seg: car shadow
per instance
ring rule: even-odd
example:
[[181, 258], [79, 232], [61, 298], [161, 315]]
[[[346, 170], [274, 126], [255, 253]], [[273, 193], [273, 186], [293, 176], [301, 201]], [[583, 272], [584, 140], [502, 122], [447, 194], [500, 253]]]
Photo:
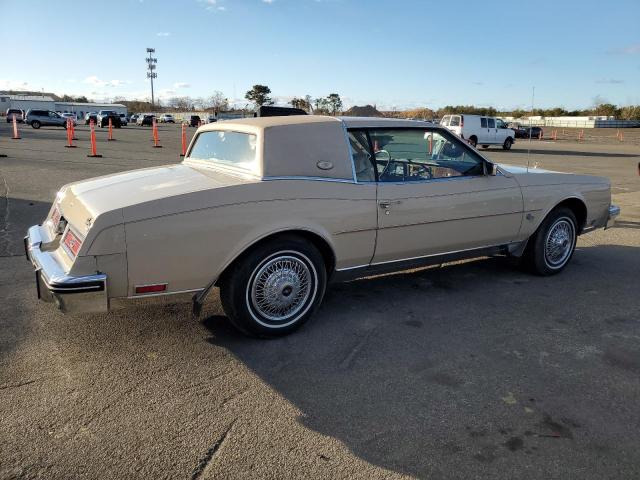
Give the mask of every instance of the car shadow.
[[621, 228], [636, 229], [640, 229], [640, 222], [636, 222], [624, 220], [616, 220], [616, 222], [613, 228]]
[[51, 203], [13, 198], [4, 191], [5, 187], [0, 178], [0, 257], [24, 255], [24, 246], [23, 239], [27, 232], [27, 229], [32, 225], [41, 223], [46, 217], [51, 206]]
[[[601, 415], [596, 402], [613, 409], [619, 399], [600, 385], [600, 378], [619, 374], [619, 366], [597, 354], [587, 369], [580, 349], [585, 342], [600, 342], [595, 351], [619, 348], [614, 342], [600, 340], [613, 323], [637, 336], [637, 290], [619, 283], [621, 278], [631, 279], [639, 267], [638, 248], [615, 246], [580, 247], [568, 269], [560, 275], [542, 278], [525, 274], [500, 257], [331, 285], [316, 318], [293, 335], [268, 341], [247, 338], [236, 332], [223, 315], [213, 315], [202, 322], [211, 334], [206, 341], [229, 350], [265, 382], [302, 411], [299, 421], [308, 428], [341, 441], [356, 455], [371, 463], [399, 473], [427, 477], [457, 473], [462, 477], [474, 476], [477, 468], [487, 469], [494, 461], [497, 475], [505, 464], [521, 465], [522, 457], [514, 457], [513, 452], [525, 447], [544, 471], [545, 457], [557, 459], [557, 446], [545, 441], [544, 435], [556, 435], [561, 428], [571, 439], [583, 420], [597, 430], [589, 433], [603, 439], [625, 422], [624, 414], [611, 420], [611, 425], [595, 427], [593, 419]], [[564, 443], [562, 461], [568, 469], [577, 468], [592, 455], [587, 447]], [[640, 364], [640, 352], [635, 352], [623, 372], [629, 382]], [[614, 299], [610, 288], [616, 282]], [[617, 315], [610, 314], [615, 302]], [[582, 403], [584, 398], [592, 399], [588, 405]]]

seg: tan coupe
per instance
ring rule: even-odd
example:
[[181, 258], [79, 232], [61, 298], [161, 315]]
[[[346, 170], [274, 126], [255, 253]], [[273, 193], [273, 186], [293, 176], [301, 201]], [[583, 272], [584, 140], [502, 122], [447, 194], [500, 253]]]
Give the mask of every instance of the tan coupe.
[[260, 336], [283, 335], [300, 326], [319, 306], [329, 279], [349, 278], [454, 259], [499, 254], [521, 257], [528, 269], [543, 276], [558, 273], [567, 265], [574, 251], [577, 235], [612, 224], [620, 209], [610, 204], [610, 183], [607, 178], [567, 174], [493, 164], [451, 132], [428, 123], [387, 119], [292, 116], [233, 120], [199, 127], [182, 164], [137, 170], [69, 184], [61, 189], [44, 224], [31, 227], [25, 240], [26, 254], [36, 269], [39, 298], [55, 302], [65, 312], [108, 311], [111, 299], [193, 292], [195, 311], [212, 288], [218, 285], [226, 314], [241, 331]]

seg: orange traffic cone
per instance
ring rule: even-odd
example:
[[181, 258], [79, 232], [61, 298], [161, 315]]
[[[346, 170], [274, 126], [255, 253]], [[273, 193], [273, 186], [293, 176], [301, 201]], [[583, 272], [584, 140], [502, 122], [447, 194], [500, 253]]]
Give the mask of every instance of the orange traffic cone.
[[186, 141], [186, 127], [185, 123], [182, 123], [181, 128], [181, 139], [182, 153], [179, 155], [182, 157], [186, 156], [186, 146], [187, 148]]
[[159, 143], [159, 136], [158, 131], [157, 124], [154, 119], [152, 127], [153, 129], [153, 139], [154, 143], [153, 147], [156, 148], [162, 148], [162, 147]]
[[71, 119], [67, 119], [66, 124], [67, 144], [66, 146], [65, 144], [65, 148], [76, 148], [76, 147], [72, 142], [73, 138], [72, 121]]
[[91, 153], [87, 155], [87, 157], [98, 158], [102, 157], [102, 155], [97, 154], [97, 147], [96, 143], [95, 126], [93, 120], [90, 120], [90, 131], [91, 149]]
[[108, 141], [112, 141], [116, 140], [113, 138], [113, 129], [112, 120], [109, 116], [108, 123]]
[[12, 139], [16, 140], [21, 138], [18, 133], [18, 130], [16, 116], [14, 113], [13, 118], [13, 135]]

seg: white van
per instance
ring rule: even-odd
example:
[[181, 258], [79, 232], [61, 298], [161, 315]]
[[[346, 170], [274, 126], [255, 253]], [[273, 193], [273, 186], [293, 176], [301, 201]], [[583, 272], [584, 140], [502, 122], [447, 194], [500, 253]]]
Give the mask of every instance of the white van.
[[451, 115], [445, 115], [439, 124], [455, 133], [475, 147], [481, 144], [483, 148], [487, 148], [491, 145], [501, 145], [503, 149], [509, 150], [515, 141], [515, 134], [514, 130], [508, 128], [502, 120], [491, 117], [478, 115], [456, 114]]

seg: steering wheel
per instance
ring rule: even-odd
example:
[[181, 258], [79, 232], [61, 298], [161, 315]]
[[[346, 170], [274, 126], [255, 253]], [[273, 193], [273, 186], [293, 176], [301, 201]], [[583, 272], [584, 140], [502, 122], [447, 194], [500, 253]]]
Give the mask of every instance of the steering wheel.
[[[385, 166], [384, 167], [382, 172], [379, 172], [379, 178], [381, 178], [387, 173], [392, 162], [392, 159], [390, 153], [386, 150], [379, 150], [374, 154], [375, 156], [376, 164], [380, 161], [386, 161], [387, 162]], [[386, 156], [386, 159], [378, 159], [380, 154], [383, 154], [383, 156]]]

